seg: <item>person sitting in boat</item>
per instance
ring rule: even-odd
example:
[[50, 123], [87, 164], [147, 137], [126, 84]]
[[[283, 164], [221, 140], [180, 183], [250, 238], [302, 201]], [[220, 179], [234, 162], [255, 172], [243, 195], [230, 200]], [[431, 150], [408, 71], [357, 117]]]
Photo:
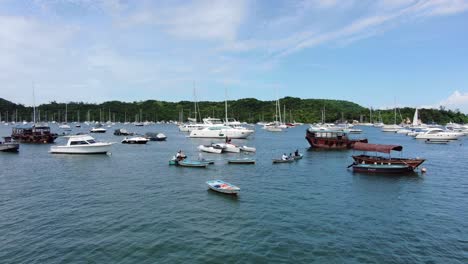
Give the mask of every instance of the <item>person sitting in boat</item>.
[[300, 156], [298, 149], [297, 148], [295, 152], [294, 153], [294, 154], [296, 157]]
[[226, 137], [225, 143], [229, 143], [230, 144], [231, 143], [231, 139], [228, 137]]
[[180, 161], [186, 158], [187, 157], [183, 154], [182, 150], [179, 150], [176, 155], [176, 160], [179, 161]]
[[288, 160], [288, 157], [285, 152], [282, 156], [282, 160]]

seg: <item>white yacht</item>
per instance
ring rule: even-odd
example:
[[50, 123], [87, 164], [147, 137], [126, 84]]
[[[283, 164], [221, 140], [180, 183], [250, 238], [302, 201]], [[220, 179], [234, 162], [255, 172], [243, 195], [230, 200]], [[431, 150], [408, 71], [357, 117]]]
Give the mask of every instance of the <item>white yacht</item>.
[[445, 131], [445, 130], [438, 128], [431, 128], [426, 131], [415, 136], [416, 139], [440, 139], [451, 140], [455, 140], [463, 136], [464, 136], [464, 134], [460, 132]]
[[209, 126], [202, 129], [196, 130], [191, 131], [189, 137], [194, 138], [226, 138], [226, 137], [234, 139], [244, 139], [251, 135], [255, 130], [243, 129], [237, 129], [229, 126], [219, 125], [212, 125], [214, 126]]
[[105, 133], [106, 131], [106, 129], [101, 126], [102, 127], [94, 127], [89, 131], [92, 133]]
[[72, 136], [65, 136], [69, 139], [66, 145], [58, 146], [51, 146], [50, 153], [59, 154], [103, 154], [108, 153], [113, 143], [101, 142], [96, 142], [94, 138], [88, 135], [74, 135]]
[[398, 125], [394, 124], [390, 125], [384, 125], [381, 129], [382, 132], [396, 132], [401, 129], [402, 129], [402, 127]]

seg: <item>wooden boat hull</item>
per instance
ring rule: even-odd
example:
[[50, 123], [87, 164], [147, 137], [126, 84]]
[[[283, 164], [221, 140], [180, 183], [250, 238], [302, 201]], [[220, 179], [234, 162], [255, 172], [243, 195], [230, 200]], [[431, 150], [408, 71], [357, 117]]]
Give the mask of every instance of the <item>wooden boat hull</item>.
[[356, 164], [358, 165], [353, 165], [353, 171], [355, 172], [370, 173], [381, 173], [398, 174], [409, 173], [414, 171], [414, 168], [410, 166], [406, 165], [384, 165], [364, 164]]
[[338, 137], [332, 137], [328, 138], [322, 137], [317, 137], [314, 132], [313, 134], [308, 130], [306, 130], [306, 137], [305, 137], [311, 147], [311, 148], [340, 150], [352, 149], [354, 145], [357, 142], [361, 142], [366, 143], [369, 141], [366, 139], [358, 139], [356, 140], [350, 139], [346, 136]]
[[374, 163], [381, 164], [403, 165], [408, 165], [414, 168], [416, 168], [422, 164], [425, 160], [426, 159], [416, 159], [394, 158], [388, 158], [380, 156], [357, 155], [356, 155], [352, 157], [357, 164], [376, 164]]

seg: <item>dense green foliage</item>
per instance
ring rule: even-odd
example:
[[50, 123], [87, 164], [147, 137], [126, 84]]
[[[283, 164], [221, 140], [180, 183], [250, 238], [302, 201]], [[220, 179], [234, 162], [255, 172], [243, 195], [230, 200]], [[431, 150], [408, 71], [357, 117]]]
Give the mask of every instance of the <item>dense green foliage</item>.
[[[68, 103], [67, 121], [77, 121], [79, 116], [80, 121], [88, 120], [88, 112], [90, 121], [134, 121], [139, 120], [144, 121], [179, 120], [183, 117], [184, 122], [189, 117], [194, 117], [195, 113], [194, 103], [189, 101], [169, 102], [151, 100], [132, 102], [109, 101], [101, 104], [94, 104], [79, 102]], [[370, 110], [349, 101], [318, 99], [303, 99], [291, 97], [280, 98], [282, 114], [286, 116], [286, 122], [294, 121], [308, 123], [320, 122], [322, 118], [322, 112], [325, 108], [325, 122], [333, 122], [343, 119], [348, 121], [355, 120], [370, 121]], [[232, 117], [242, 121], [252, 122], [265, 121], [271, 121], [275, 119], [275, 101], [261, 101], [251, 98], [228, 101], [228, 117]], [[468, 117], [460, 112], [442, 109], [420, 109], [419, 115], [423, 122], [444, 124], [448, 122], [468, 123]], [[33, 114], [33, 108], [13, 103], [0, 98], [0, 111], [2, 120], [15, 120], [20, 121], [24, 120], [31, 121]], [[61, 122], [65, 121], [65, 103], [52, 102], [47, 104], [42, 104], [36, 108], [38, 120], [56, 121]], [[204, 101], [199, 103], [199, 109], [198, 118], [207, 116], [223, 118], [225, 106], [223, 102], [214, 102]], [[378, 121], [380, 115], [385, 123], [394, 123], [394, 114], [393, 110], [373, 110], [373, 120]], [[398, 110], [396, 122], [400, 123], [403, 118], [413, 118], [414, 108], [403, 108]]]

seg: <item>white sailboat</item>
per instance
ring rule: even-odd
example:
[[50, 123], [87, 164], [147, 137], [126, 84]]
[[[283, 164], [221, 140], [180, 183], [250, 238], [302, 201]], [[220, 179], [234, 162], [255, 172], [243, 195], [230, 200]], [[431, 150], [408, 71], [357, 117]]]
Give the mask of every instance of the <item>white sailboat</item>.
[[394, 124], [390, 125], [384, 125], [381, 130], [383, 131], [381, 132], [396, 132], [402, 128], [401, 126], [396, 124], [396, 105], [394, 108]]
[[65, 122], [60, 125], [59, 128], [64, 130], [67, 131], [71, 130], [71, 127], [68, 125], [67, 120], [68, 113], [67, 112], [67, 104], [65, 104]]

